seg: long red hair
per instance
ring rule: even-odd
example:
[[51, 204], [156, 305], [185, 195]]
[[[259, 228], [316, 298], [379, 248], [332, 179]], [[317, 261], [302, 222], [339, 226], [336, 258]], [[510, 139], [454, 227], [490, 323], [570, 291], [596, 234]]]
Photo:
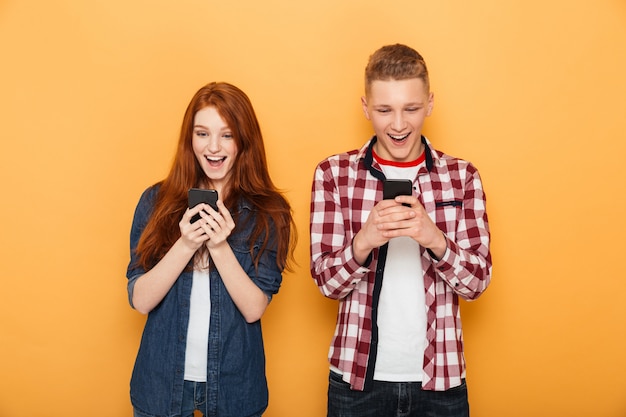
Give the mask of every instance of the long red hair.
[[[259, 238], [263, 239], [262, 247], [253, 260], [257, 266], [261, 254], [271, 240], [276, 242], [277, 262], [280, 268], [290, 269], [297, 236], [290, 205], [273, 183], [269, 175], [263, 139], [257, 118], [248, 96], [240, 89], [230, 84], [213, 82], [199, 89], [187, 107], [183, 120], [176, 154], [170, 172], [164, 180], [156, 184], [160, 186], [156, 199], [153, 212], [143, 232], [136, 249], [140, 265], [147, 270], [151, 269], [166, 253], [180, 236], [179, 223], [187, 207], [187, 192], [191, 187], [211, 188], [211, 184], [196, 158], [192, 146], [192, 140], [195, 113], [204, 108], [214, 107], [231, 130], [237, 146], [237, 154], [225, 194], [224, 205], [233, 209], [242, 198], [251, 203], [256, 213], [256, 221], [251, 233], [250, 246], [251, 253], [255, 241]], [[231, 212], [238, 227], [238, 214]], [[270, 233], [271, 222], [275, 232]], [[203, 244], [201, 251], [207, 251]]]

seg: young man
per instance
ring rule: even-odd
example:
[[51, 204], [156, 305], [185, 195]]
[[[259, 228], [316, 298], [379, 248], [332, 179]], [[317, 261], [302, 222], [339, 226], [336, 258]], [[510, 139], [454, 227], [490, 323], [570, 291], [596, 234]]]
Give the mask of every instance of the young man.
[[[472, 164], [437, 151], [421, 133], [425, 118], [431, 114], [434, 102], [425, 61], [418, 52], [407, 46], [397, 44], [383, 47], [371, 56], [365, 72], [365, 96], [361, 99], [365, 116], [372, 124], [375, 136], [360, 149], [332, 156], [322, 161], [316, 168], [312, 188], [311, 217], [311, 272], [321, 292], [327, 297], [339, 300], [337, 324], [329, 352], [330, 370], [328, 400], [328, 417], [451, 416], [469, 416], [459, 299], [474, 300], [486, 290], [491, 277], [490, 235], [480, 174]], [[412, 194], [382, 200], [385, 179], [409, 179], [413, 186]]]

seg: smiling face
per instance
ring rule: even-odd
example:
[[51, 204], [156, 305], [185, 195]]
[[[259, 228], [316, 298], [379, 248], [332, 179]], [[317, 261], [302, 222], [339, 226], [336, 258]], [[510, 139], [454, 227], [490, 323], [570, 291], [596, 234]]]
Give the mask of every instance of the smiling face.
[[431, 114], [434, 101], [433, 93], [429, 91], [423, 80], [419, 78], [411, 78], [400, 80], [376, 80], [370, 83], [367, 96], [362, 98], [362, 104], [365, 117], [370, 120], [378, 140], [374, 146], [374, 151], [383, 159], [399, 162], [408, 162], [416, 160], [423, 151], [423, 145], [421, 141], [421, 132], [425, 118]]
[[238, 151], [236, 143], [230, 128], [225, 122], [218, 112], [216, 108], [211, 106], [197, 111], [194, 117], [194, 122], [192, 140], [192, 147], [197, 160], [214, 188], [222, 195], [222, 190], [226, 189], [228, 184]]

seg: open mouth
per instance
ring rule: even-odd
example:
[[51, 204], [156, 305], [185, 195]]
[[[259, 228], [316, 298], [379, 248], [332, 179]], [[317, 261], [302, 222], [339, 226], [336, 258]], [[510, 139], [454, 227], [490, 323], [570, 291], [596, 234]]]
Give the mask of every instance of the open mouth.
[[403, 142], [409, 137], [410, 133], [408, 133], [404, 135], [395, 135], [387, 134], [388, 137], [393, 141], [397, 143], [401, 143]]
[[210, 166], [217, 167], [219, 166], [225, 161], [226, 157], [213, 157], [205, 156], [205, 158]]

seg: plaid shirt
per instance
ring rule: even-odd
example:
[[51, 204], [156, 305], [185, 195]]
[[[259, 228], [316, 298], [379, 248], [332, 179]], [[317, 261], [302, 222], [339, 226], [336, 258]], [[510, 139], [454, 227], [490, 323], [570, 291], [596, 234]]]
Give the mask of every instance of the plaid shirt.
[[[352, 250], [352, 240], [365, 222], [374, 205], [382, 199], [382, 187], [384, 176], [379, 166], [372, 157], [372, 145], [377, 141], [375, 137], [360, 149], [332, 156], [320, 162], [315, 171], [312, 189], [310, 228], [311, 246], [311, 273], [321, 292], [326, 296], [340, 301], [335, 333], [329, 351], [329, 363], [341, 370], [345, 381], [355, 390], [366, 390], [372, 379], [376, 356], [377, 336], [376, 313], [386, 256], [387, 244], [374, 250], [363, 266], [355, 260]], [[427, 313], [427, 346], [424, 352], [422, 387], [427, 390], [444, 390], [460, 385], [465, 375], [462, 332], [458, 297], [468, 300], [476, 299], [489, 285], [491, 274], [490, 236], [485, 205], [486, 201], [478, 171], [471, 163], [444, 154], [432, 149], [428, 140], [422, 136], [425, 145], [426, 163], [420, 167], [414, 182], [422, 205], [446, 236], [447, 249], [442, 259], [437, 260], [429, 250], [421, 249]]]

